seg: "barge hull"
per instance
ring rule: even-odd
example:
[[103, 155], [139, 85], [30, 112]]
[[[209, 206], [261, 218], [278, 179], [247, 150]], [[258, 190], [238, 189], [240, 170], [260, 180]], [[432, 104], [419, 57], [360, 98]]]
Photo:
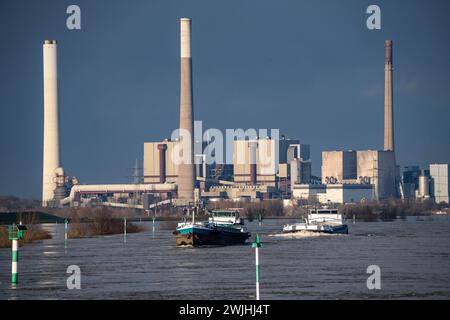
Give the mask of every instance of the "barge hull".
[[192, 233], [182, 234], [180, 233], [176, 234], [176, 246], [190, 245], [194, 246], [211, 245], [231, 245], [244, 244], [251, 234], [245, 233], [223, 232], [213, 231], [207, 234], [203, 233]]

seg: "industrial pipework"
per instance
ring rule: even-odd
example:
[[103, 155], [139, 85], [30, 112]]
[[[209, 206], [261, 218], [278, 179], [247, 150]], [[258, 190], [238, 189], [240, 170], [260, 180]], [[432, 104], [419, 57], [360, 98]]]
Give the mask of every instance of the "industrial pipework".
[[68, 197], [60, 201], [62, 205], [70, 203], [72, 204], [76, 199], [78, 195], [83, 194], [118, 193], [130, 193], [134, 192], [143, 193], [164, 193], [173, 191], [177, 190], [177, 186], [174, 184], [165, 183], [163, 184], [112, 184], [90, 185], [74, 185], [71, 189], [69, 197]]

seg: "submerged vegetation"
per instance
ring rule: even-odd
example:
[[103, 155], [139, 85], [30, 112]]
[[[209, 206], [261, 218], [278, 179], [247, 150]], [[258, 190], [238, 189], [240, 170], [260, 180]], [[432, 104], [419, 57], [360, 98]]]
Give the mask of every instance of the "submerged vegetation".
[[[24, 231], [24, 238], [18, 241], [20, 246], [27, 243], [33, 243], [31, 242], [47, 239], [51, 239], [51, 234], [47, 230], [43, 229], [38, 220], [37, 215], [32, 215], [22, 219], [22, 223], [26, 225], [28, 230]], [[0, 225], [0, 247], [11, 247], [11, 240], [8, 239], [8, 227], [5, 225]], [[16, 224], [20, 223], [20, 215]]]
[[[68, 234], [68, 238], [78, 238], [91, 237], [99, 235], [106, 235], [119, 234], [124, 232], [124, 224], [123, 217], [119, 217], [114, 211], [106, 207], [96, 208], [84, 208], [83, 210], [77, 211], [71, 216], [69, 225]], [[146, 230], [141, 226], [139, 226], [131, 222], [127, 222], [126, 227], [127, 233], [134, 233]]]

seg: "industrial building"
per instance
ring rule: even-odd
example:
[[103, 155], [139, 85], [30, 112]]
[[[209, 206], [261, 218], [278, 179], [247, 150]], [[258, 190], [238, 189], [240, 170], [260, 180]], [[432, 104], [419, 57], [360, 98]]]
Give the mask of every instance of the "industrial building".
[[177, 141], [166, 140], [159, 142], [148, 142], [144, 143], [143, 166], [143, 173], [144, 183], [176, 183], [178, 176], [178, 167], [172, 159], [172, 156], [175, 146], [179, 142]]
[[[195, 186], [200, 191], [200, 198], [208, 200], [216, 198], [233, 199], [271, 199], [277, 197], [282, 193], [290, 196], [291, 190], [291, 174], [295, 176], [295, 181], [299, 183], [310, 183], [311, 176], [310, 145], [300, 144], [298, 140], [286, 139], [279, 140], [271, 139], [258, 139], [256, 140], [238, 140], [234, 142], [233, 164], [221, 164], [211, 163], [205, 154], [194, 154], [194, 161], [195, 172], [197, 173]], [[179, 140], [172, 141], [167, 139], [160, 142], [144, 142], [143, 177], [145, 183], [178, 183], [179, 175], [179, 166], [172, 159]], [[202, 146], [203, 151], [207, 145], [205, 141]]]
[[[70, 194], [66, 197], [61, 196], [54, 205], [67, 205], [76, 206], [84, 202], [95, 201], [107, 202], [124, 198], [126, 203], [110, 203], [110, 205], [128, 205], [131, 198], [135, 208], [137, 202], [148, 202], [149, 195], [156, 196], [154, 201], [174, 201], [178, 205], [195, 205], [195, 173], [193, 147], [193, 100], [191, 48], [191, 20], [187, 18], [180, 18], [180, 105], [179, 140], [175, 141], [166, 140], [158, 143], [145, 143], [144, 148], [144, 183], [95, 185], [81, 185], [77, 182], [71, 187]], [[44, 206], [50, 201], [55, 200], [55, 190], [58, 195], [66, 193], [68, 189], [64, 186], [68, 180], [63, 169], [59, 167], [58, 118], [57, 89], [56, 41], [46, 41], [44, 43], [44, 142], [43, 193], [42, 202]], [[172, 161], [173, 150], [177, 144], [182, 143], [183, 154], [189, 157], [177, 165]]]
[[290, 163], [294, 160], [309, 161], [310, 159], [310, 151], [311, 149], [309, 144], [292, 143], [293, 140], [282, 138], [281, 141], [286, 141], [287, 143], [287, 151], [286, 160], [284, 160], [284, 157], [281, 158], [280, 163]]
[[402, 189], [402, 198], [407, 199], [411, 199], [415, 198], [416, 194], [416, 190], [418, 190], [419, 186], [419, 176], [421, 175], [421, 171], [419, 167], [420, 166], [407, 166], [403, 168], [402, 169], [401, 175]]
[[270, 199], [279, 198], [279, 193], [278, 189], [272, 186], [264, 185], [242, 185], [234, 184], [226, 186], [224, 185], [217, 186], [213, 186], [207, 191], [202, 192], [202, 198], [206, 200], [211, 201], [222, 199], [229, 199], [235, 201], [244, 201], [265, 200]]
[[338, 184], [297, 184], [293, 186], [292, 193], [292, 198], [299, 200], [306, 200], [312, 203], [318, 202], [322, 204], [334, 203], [339, 204], [350, 203], [354, 203], [371, 200], [373, 199], [373, 187], [371, 184], [349, 183], [340, 183]]
[[326, 151], [322, 153], [322, 183], [326, 184], [331, 183], [341, 183], [347, 180], [357, 180], [357, 156], [356, 151]]
[[449, 181], [448, 168], [448, 164], [430, 164], [431, 189], [431, 195], [434, 199], [437, 204], [443, 202], [449, 204]]
[[344, 184], [348, 183], [352, 185], [359, 184], [363, 185], [372, 184], [374, 193], [371, 198], [379, 200], [396, 197], [396, 168], [394, 152], [392, 151], [367, 150], [363, 151], [326, 151], [322, 153], [322, 183], [327, 185]]
[[277, 183], [276, 178], [280, 156], [280, 151], [281, 147], [276, 139], [271, 139], [248, 140], [240, 140], [234, 141], [233, 156], [234, 182], [242, 184], [256, 185], [259, 184], [269, 185], [275, 187]]
[[[44, 152], [42, 201], [44, 205], [55, 201], [61, 205], [83, 203], [83, 198], [89, 200], [96, 199], [104, 202], [139, 203], [146, 203], [170, 201], [175, 205], [193, 205], [202, 199], [248, 199], [252, 200], [280, 198], [313, 199], [323, 203], [333, 202], [338, 203], [355, 202], [373, 199], [380, 200], [398, 196], [398, 188], [405, 198], [417, 197], [423, 199], [433, 196], [437, 202], [448, 201], [448, 168], [443, 165], [430, 165], [430, 174], [411, 168], [404, 171], [401, 180], [395, 157], [392, 64], [392, 40], [385, 40], [384, 150], [340, 151], [324, 151], [322, 155], [321, 178], [313, 177], [310, 156], [310, 146], [294, 139], [259, 138], [233, 141], [233, 164], [210, 164], [205, 154], [195, 154], [193, 122], [194, 112], [192, 79], [191, 22], [190, 18], [180, 18], [180, 81], [179, 134], [178, 139], [144, 143], [143, 168], [143, 181], [130, 184], [80, 185], [76, 178], [68, 178], [59, 162], [58, 113], [56, 41], [45, 40], [43, 48], [44, 62]], [[187, 158], [180, 162], [173, 161], [181, 146]]]
[[[344, 201], [348, 198], [345, 194], [346, 190], [356, 190], [360, 188], [360, 194], [367, 198], [367, 185], [372, 185], [371, 191], [373, 193], [370, 198], [380, 200], [397, 197], [400, 180], [395, 158], [394, 143], [393, 91], [392, 69], [392, 50], [393, 44], [391, 40], [385, 40], [385, 86], [384, 109], [384, 150], [340, 151], [326, 151], [322, 153], [322, 184], [326, 185], [326, 190], [330, 186], [330, 190], [339, 190], [340, 196], [329, 196], [330, 199], [336, 199]], [[314, 192], [319, 189], [314, 187]], [[331, 187], [337, 185], [342, 187]]]
[[311, 183], [313, 178], [312, 175], [312, 169], [311, 160], [306, 160], [306, 161], [299, 159], [295, 159], [290, 162], [290, 175], [291, 187], [295, 184], [300, 184]]
[[[281, 139], [279, 140], [267, 138], [266, 139], [248, 140], [240, 140], [234, 141], [233, 167], [234, 169], [234, 182], [239, 184], [260, 185], [265, 185], [278, 188], [282, 184], [286, 184], [290, 177], [290, 163], [297, 159], [300, 161], [309, 161], [310, 153], [310, 145], [300, 144], [299, 140], [287, 139]], [[306, 164], [303, 170], [303, 176], [311, 175], [310, 171], [311, 165], [307, 169]], [[288, 184], [285, 189], [290, 189]]]
[[366, 151], [357, 151], [357, 175], [359, 180], [368, 182], [374, 186], [374, 194], [373, 198], [377, 200], [382, 200], [397, 197], [397, 169], [395, 161], [395, 155], [393, 151], [368, 150]]
[[424, 170], [427, 172], [422, 172], [418, 179], [418, 190], [416, 190], [416, 196], [415, 194], [416, 199], [422, 200], [429, 199], [430, 197], [430, 181], [429, 170]]
[[430, 198], [430, 171], [427, 169], [423, 170], [418, 166], [407, 166], [402, 168], [401, 179], [401, 185], [400, 192], [402, 199], [409, 199], [424, 200]]
[[[172, 141], [168, 139], [160, 142], [148, 142], [144, 143], [143, 169], [143, 175], [144, 183], [178, 183], [178, 175], [179, 165], [173, 160], [174, 152], [176, 152], [176, 145], [180, 142], [177, 140]], [[194, 169], [196, 174], [195, 185], [201, 192], [208, 190], [211, 185], [217, 185], [227, 181], [232, 181], [233, 170], [231, 165], [211, 163], [206, 154], [194, 154]], [[202, 149], [206, 148], [206, 142], [204, 142]]]

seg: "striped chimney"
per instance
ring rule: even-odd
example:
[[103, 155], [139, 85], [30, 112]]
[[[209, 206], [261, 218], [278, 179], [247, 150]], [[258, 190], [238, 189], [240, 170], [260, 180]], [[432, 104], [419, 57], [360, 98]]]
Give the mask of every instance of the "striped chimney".
[[[186, 161], [178, 165], [178, 198], [184, 202], [194, 202], [194, 184], [195, 172], [193, 150], [193, 101], [192, 78], [191, 39], [191, 19], [187, 18], [180, 18], [180, 38], [181, 42], [180, 71], [180, 139], [186, 149], [187, 146], [190, 150], [183, 149], [183, 153], [189, 154], [189, 159], [184, 158]], [[189, 143], [182, 142], [189, 138]]]

